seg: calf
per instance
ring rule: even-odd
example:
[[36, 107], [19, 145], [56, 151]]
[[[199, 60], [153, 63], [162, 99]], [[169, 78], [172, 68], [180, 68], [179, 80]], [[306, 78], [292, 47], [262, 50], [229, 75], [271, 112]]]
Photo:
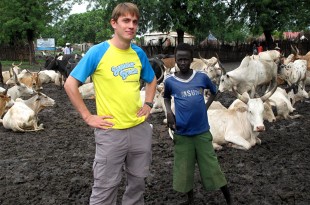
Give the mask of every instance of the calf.
[[6, 113], [1, 121], [2, 121], [4, 128], [13, 130], [15, 132], [19, 132], [36, 131], [43, 130], [43, 124], [38, 125], [38, 114], [43, 108], [53, 106], [55, 103], [55, 101], [44, 94], [42, 93], [38, 93], [35, 95], [27, 100], [17, 99], [13, 106]]

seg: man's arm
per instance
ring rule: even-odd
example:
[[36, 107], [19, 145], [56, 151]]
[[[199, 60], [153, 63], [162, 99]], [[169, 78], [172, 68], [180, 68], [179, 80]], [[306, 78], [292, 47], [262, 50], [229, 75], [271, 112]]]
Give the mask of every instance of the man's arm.
[[69, 76], [66, 81], [64, 87], [67, 94], [72, 104], [82, 117], [85, 122], [89, 125], [96, 128], [107, 129], [113, 126], [113, 123], [109, 122], [104, 119], [108, 118], [113, 118], [110, 116], [102, 116], [92, 115], [85, 104], [80, 94], [78, 89], [79, 83], [80, 82], [71, 76]]
[[[157, 82], [157, 80], [155, 76], [153, 80], [153, 81], [149, 83], [146, 83], [145, 90], [145, 98], [144, 102], [148, 102], [153, 103], [154, 98], [156, 90]], [[145, 115], [146, 120], [147, 119], [150, 113], [151, 109], [150, 105], [144, 104], [141, 109], [140, 108], [137, 114], [137, 116], [139, 116], [140, 117]]]

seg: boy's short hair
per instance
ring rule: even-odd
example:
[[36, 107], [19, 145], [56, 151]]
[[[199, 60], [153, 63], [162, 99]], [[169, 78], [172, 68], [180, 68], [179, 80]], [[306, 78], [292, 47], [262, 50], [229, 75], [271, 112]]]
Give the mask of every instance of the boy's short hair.
[[181, 43], [177, 45], [175, 49], [175, 53], [174, 53], [176, 56], [177, 51], [181, 50], [184, 51], [189, 51], [191, 55], [192, 59], [193, 57], [193, 50], [192, 46], [187, 43]]
[[117, 21], [119, 17], [128, 14], [130, 14], [137, 17], [139, 20], [140, 15], [138, 7], [134, 4], [129, 2], [123, 2], [125, 3], [121, 3], [116, 6], [113, 11], [112, 14], [111, 18], [116, 21]]

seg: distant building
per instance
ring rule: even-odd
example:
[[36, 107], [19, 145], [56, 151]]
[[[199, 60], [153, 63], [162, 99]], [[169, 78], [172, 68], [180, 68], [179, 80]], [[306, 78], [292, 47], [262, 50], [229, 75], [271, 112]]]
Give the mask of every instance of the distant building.
[[[160, 45], [165, 46], [165, 44], [170, 44], [171, 46], [175, 46], [177, 41], [177, 32], [170, 32], [166, 33], [160, 32], [153, 32], [151, 33], [147, 33], [142, 36], [144, 36], [144, 40], [143, 45]], [[184, 33], [184, 43], [187, 43], [191, 45], [194, 45], [195, 41], [195, 37], [187, 33]]]

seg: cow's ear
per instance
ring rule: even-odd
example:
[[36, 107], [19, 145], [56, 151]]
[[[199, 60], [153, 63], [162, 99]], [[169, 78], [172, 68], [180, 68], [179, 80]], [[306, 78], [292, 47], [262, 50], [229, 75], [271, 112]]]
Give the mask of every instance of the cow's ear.
[[246, 112], [247, 110], [247, 108], [245, 107], [239, 107], [235, 110], [238, 112]]

